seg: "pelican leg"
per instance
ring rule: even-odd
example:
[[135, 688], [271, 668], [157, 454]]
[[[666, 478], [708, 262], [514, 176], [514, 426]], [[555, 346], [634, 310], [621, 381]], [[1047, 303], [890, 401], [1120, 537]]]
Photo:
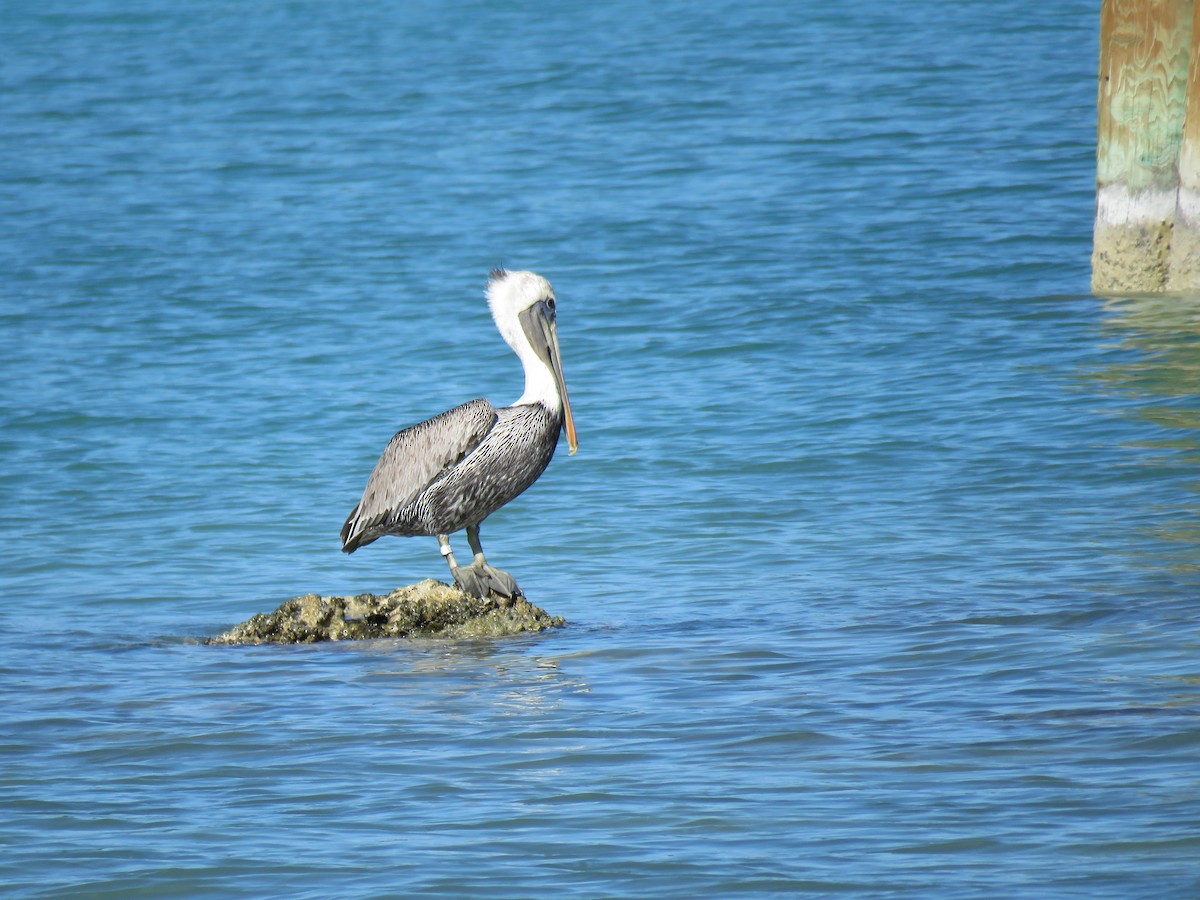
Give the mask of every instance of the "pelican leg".
[[524, 596], [516, 581], [508, 572], [494, 568], [487, 561], [483, 552], [480, 540], [480, 525], [473, 525], [466, 528], [468, 542], [473, 553], [473, 562], [471, 567], [480, 571], [487, 579], [489, 588], [494, 592], [502, 596], [513, 598]]
[[474, 566], [460, 567], [454, 555], [447, 535], [441, 533], [438, 537], [440, 551], [446, 560], [455, 583], [460, 589], [467, 593], [480, 598], [487, 598], [489, 587], [487, 581], [476, 570]]
[[464, 567], [459, 566], [451, 548], [448, 535], [440, 534], [438, 538], [440, 551], [447, 561], [456, 585], [462, 590], [467, 593], [480, 598], [484, 598], [488, 596], [490, 586], [486, 575], [477, 569], [474, 564]]
[[467, 538], [474, 555], [473, 562], [468, 566], [458, 566], [449, 548], [448, 536], [440, 535], [441, 552], [446, 556], [456, 583], [463, 591], [484, 599], [492, 593], [504, 598], [513, 599], [524, 595], [511, 575], [488, 564], [480, 543], [478, 525], [467, 526]]
[[439, 534], [437, 537], [440, 552], [446, 560], [450, 568], [452, 575], [457, 571], [458, 565], [449, 542], [449, 536], [445, 534]]

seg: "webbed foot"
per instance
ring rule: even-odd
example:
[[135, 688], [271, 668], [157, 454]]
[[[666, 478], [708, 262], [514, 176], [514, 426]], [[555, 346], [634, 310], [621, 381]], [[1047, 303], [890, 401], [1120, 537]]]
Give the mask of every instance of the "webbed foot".
[[514, 578], [507, 572], [494, 568], [484, 561], [477, 560], [470, 565], [459, 567], [452, 565], [451, 569], [456, 585], [465, 592], [480, 598], [487, 598], [491, 593], [510, 600], [524, 596]]

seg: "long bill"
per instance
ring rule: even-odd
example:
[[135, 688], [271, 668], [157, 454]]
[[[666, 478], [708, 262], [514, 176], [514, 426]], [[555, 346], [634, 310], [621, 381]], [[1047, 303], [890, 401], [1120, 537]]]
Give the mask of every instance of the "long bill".
[[540, 359], [546, 363], [552, 374], [561, 401], [570, 455], [574, 455], [578, 448], [576, 432], [562, 369], [555, 316], [544, 302], [540, 302], [522, 311], [519, 315], [522, 327], [529, 342]]
[[556, 324], [552, 319], [549, 323], [551, 366], [558, 388], [563, 407], [564, 419], [569, 449], [569, 455], [574, 455], [578, 449], [577, 437], [561, 364], [561, 357], [558, 341]]

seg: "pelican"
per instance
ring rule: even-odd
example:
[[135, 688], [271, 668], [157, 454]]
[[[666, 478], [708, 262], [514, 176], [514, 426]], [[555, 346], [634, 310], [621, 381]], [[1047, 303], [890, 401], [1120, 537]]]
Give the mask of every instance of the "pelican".
[[[490, 274], [485, 295], [498, 331], [523, 363], [525, 391], [511, 406], [496, 408], [485, 399], [475, 399], [398, 432], [389, 441], [368, 480], [364, 492], [341, 529], [342, 550], [348, 554], [384, 536], [435, 536], [458, 587], [482, 599], [492, 593], [509, 599], [523, 596], [513, 576], [488, 564], [480, 542], [480, 526], [486, 517], [525, 491], [546, 470], [565, 424], [570, 456], [577, 452], [577, 438], [562, 370], [556, 324], [556, 301], [552, 285], [537, 273], [496, 268]], [[458, 566], [448, 536], [464, 528], [474, 557], [470, 565]]]

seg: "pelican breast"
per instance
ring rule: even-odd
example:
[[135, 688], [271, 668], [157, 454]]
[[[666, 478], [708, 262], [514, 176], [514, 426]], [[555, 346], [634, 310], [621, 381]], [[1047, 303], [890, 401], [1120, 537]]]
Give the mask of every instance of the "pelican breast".
[[496, 409], [497, 421], [478, 446], [458, 464], [434, 480], [416, 501], [417, 513], [430, 534], [448, 534], [470, 525], [475, 525], [520, 494], [536, 481], [552, 460], [562, 425], [562, 415], [540, 403], [531, 403]]

